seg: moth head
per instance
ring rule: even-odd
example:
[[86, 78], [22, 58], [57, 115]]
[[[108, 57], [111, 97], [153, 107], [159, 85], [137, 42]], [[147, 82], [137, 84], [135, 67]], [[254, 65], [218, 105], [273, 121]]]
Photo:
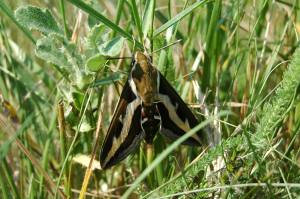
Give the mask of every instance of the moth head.
[[157, 70], [152, 66], [151, 59], [149, 56], [139, 51], [138, 50], [135, 54], [134, 59], [132, 64], [133, 66], [131, 72], [131, 76], [130, 83], [137, 95], [141, 98], [142, 102], [146, 105], [150, 105], [157, 101], [158, 90], [158, 86], [159, 82], [158, 81], [159, 75]]

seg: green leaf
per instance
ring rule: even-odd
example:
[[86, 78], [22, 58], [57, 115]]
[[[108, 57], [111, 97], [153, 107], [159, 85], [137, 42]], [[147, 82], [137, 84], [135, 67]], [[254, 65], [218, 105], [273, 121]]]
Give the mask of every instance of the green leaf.
[[32, 41], [30, 42], [36, 43], [36, 42], [33, 36], [32, 37], [32, 33], [27, 29], [29, 28], [22, 26], [23, 25], [19, 23], [14, 14], [12, 10], [1, 0], [0, 1], [0, 11], [1, 11], [9, 18], [10, 18], [13, 23], [16, 24], [16, 25], [25, 35], [26, 36]]
[[51, 13], [48, 9], [42, 9], [37, 7], [31, 6], [24, 6], [26, 7], [22, 7], [18, 8], [15, 12], [15, 15], [19, 23], [28, 28], [31, 29], [37, 30], [43, 33], [43, 34], [47, 35], [51, 33], [57, 33], [63, 35], [63, 32], [59, 27], [57, 23]]
[[[87, 119], [88, 118], [84, 117], [79, 129], [80, 132], [88, 132], [94, 129], [93, 127]], [[75, 128], [76, 130], [76, 127]]]
[[107, 61], [106, 57], [102, 55], [98, 54], [98, 55], [93, 56], [88, 59], [86, 63], [86, 69], [92, 72], [95, 72], [99, 70], [104, 66]]
[[[75, 90], [69, 92], [73, 92], [71, 93], [70, 93], [72, 97], [71, 99], [72, 99], [74, 103], [73, 103], [75, 107], [76, 107], [79, 111], [81, 107], [83, 102], [84, 102], [84, 94], [77, 91], [73, 91]], [[77, 117], [76, 119], [78, 119]]]
[[88, 74], [86, 71], [82, 70], [81, 70], [75, 74], [77, 75], [75, 76], [73, 74], [73, 78], [75, 77], [75, 83], [78, 88], [82, 90], [83, 89], [84, 89], [91, 84], [94, 80], [94, 76], [92, 74]]
[[118, 36], [109, 41], [104, 43], [105, 44], [100, 45], [98, 49], [99, 49], [100, 54], [104, 55], [105, 56], [109, 56], [113, 57], [119, 54], [120, 53], [124, 43], [125, 39], [125, 38]]
[[71, 65], [68, 60], [67, 56], [65, 55], [64, 50], [65, 49], [63, 44], [64, 40], [61, 36], [54, 34], [50, 34], [49, 36], [45, 37], [42, 38], [37, 41], [36, 46], [35, 52], [38, 57], [45, 60], [46, 61], [62, 67], [71, 67]]
[[71, 3], [79, 8], [83, 10], [100, 21], [107, 26], [124, 37], [129, 41], [136, 44], [137, 47], [142, 49], [143, 47], [143, 45], [139, 42], [133, 39], [131, 34], [128, 32], [127, 32], [120, 27], [104, 16], [88, 5], [82, 1], [80, 0], [67, 0]]
[[36, 49], [35, 51], [37, 56], [46, 61], [56, 65], [61, 73], [62, 71], [65, 78], [69, 80], [74, 84], [71, 85], [76, 85], [78, 89], [83, 89], [88, 85], [94, 80], [93, 75], [89, 74], [89, 71], [85, 71], [83, 65], [84, 67], [84, 62], [82, 56], [78, 52], [75, 45], [72, 43], [70, 43], [61, 36], [53, 33], [45, 37], [42, 38], [37, 41]]
[[93, 27], [88, 35], [87, 40], [87, 44], [86, 48], [91, 50], [95, 50], [98, 51], [98, 46], [108, 40], [109, 36], [109, 32], [110, 32], [107, 28], [107, 27], [102, 24], [99, 24]]

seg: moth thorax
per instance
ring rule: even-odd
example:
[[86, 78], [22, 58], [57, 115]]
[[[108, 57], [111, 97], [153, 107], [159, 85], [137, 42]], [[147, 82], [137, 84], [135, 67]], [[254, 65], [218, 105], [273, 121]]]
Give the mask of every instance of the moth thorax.
[[137, 52], [135, 56], [135, 63], [133, 67], [131, 72], [131, 76], [136, 88], [136, 91], [139, 96], [144, 104], [149, 105], [150, 105], [157, 101], [158, 87], [157, 76], [158, 78], [158, 72], [152, 65], [149, 58], [141, 52]]

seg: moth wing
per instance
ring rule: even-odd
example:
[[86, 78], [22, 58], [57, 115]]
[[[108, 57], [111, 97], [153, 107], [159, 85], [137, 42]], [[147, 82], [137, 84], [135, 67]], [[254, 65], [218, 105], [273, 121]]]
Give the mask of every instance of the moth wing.
[[[163, 76], [160, 72], [159, 97], [159, 102], [157, 105], [160, 114], [161, 120], [161, 133], [172, 140], [175, 140], [197, 125], [198, 122], [194, 115], [181, 98], [173, 88]], [[186, 140], [183, 144], [195, 146], [199, 146], [203, 140], [203, 135], [202, 131], [199, 131]]]
[[135, 96], [127, 80], [126, 83], [121, 94], [119, 101], [116, 108], [102, 147], [100, 155], [100, 164], [103, 169], [108, 168], [116, 164], [127, 157], [131, 153], [138, 147], [140, 142], [143, 138], [144, 134], [142, 130], [140, 121], [141, 117], [141, 104], [140, 99]]

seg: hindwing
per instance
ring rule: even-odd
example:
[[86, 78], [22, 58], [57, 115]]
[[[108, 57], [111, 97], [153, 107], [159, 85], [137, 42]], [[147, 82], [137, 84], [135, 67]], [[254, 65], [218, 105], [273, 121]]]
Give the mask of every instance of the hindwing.
[[[173, 88], [164, 77], [160, 74], [159, 97], [159, 102], [157, 105], [160, 114], [161, 120], [161, 133], [170, 139], [175, 140], [194, 127], [199, 123], [191, 111]], [[199, 146], [204, 138], [202, 138], [203, 132], [199, 131], [191, 137], [186, 140], [183, 144], [195, 146]]]

